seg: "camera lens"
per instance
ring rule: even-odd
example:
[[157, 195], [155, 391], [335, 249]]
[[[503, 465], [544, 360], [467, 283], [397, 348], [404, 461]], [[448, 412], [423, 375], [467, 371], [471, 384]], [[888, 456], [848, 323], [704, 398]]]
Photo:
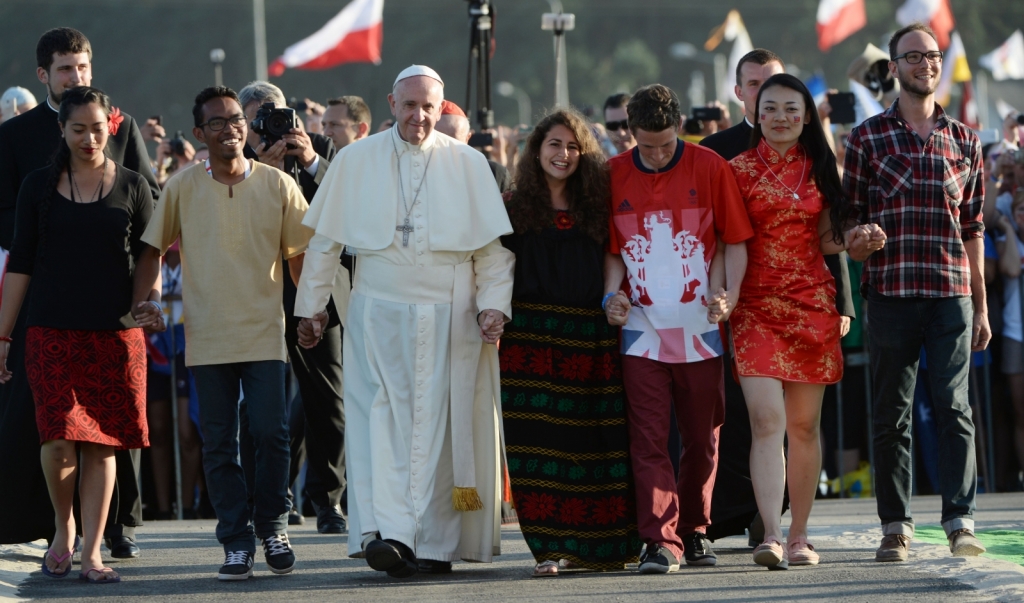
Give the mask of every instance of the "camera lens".
[[1017, 124], [1022, 125], [1024, 125], [1024, 114], [1018, 114], [1016, 118]]

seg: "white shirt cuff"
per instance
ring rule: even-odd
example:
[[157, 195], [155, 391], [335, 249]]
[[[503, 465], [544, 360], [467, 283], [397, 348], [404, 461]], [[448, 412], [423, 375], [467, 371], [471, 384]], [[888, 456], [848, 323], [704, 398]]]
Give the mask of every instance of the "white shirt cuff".
[[309, 175], [315, 177], [317, 172], [320, 158], [321, 157], [317, 154], [313, 162], [307, 167], [305, 169]]

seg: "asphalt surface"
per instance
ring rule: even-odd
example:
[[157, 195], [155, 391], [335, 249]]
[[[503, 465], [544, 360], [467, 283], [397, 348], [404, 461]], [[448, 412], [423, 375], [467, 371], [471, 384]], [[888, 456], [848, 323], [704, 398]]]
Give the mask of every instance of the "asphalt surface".
[[[289, 530], [298, 559], [296, 571], [284, 577], [268, 572], [258, 551], [255, 577], [243, 582], [224, 583], [216, 580], [216, 571], [223, 559], [212, 521], [153, 522], [138, 531], [142, 557], [131, 561], [109, 560], [124, 580], [118, 585], [91, 585], [77, 582], [78, 566], [67, 580], [48, 579], [36, 570], [22, 585], [19, 596], [42, 600], [103, 598], [108, 601], [222, 601], [226, 599], [253, 601], [404, 601], [457, 603], [463, 601], [742, 601], [762, 600], [858, 601], [957, 601], [992, 600], [991, 593], [979, 592], [961, 576], [923, 568], [929, 558], [949, 556], [937, 546], [914, 543], [910, 564], [883, 564], [872, 561], [878, 533], [873, 501], [823, 501], [816, 505], [810, 535], [823, 559], [820, 566], [771, 572], [753, 564], [745, 536], [716, 541], [719, 564], [712, 568], [684, 568], [669, 575], [643, 576], [629, 570], [608, 573], [564, 572], [556, 578], [531, 579], [533, 559], [516, 525], [503, 529], [503, 553], [494, 564], [457, 563], [449, 576], [420, 575], [401, 581], [370, 570], [363, 560], [344, 557], [345, 535], [319, 535], [311, 523]], [[1005, 525], [1023, 520], [1022, 496], [987, 500], [991, 523]], [[929, 501], [918, 522], [936, 521], [937, 501]], [[939, 559], [944, 563], [956, 564], [955, 560]]]

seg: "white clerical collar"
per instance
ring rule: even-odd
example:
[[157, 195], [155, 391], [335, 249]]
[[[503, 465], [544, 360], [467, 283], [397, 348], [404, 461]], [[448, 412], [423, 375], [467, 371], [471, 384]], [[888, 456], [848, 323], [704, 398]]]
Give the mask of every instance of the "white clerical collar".
[[396, 146], [399, 150], [400, 154], [409, 151], [428, 151], [433, 147], [437, 139], [437, 135], [436, 130], [432, 130], [429, 136], [419, 145], [412, 144], [402, 139], [398, 132], [397, 122], [391, 129], [391, 133]]
[[60, 113], [58, 108], [54, 108], [52, 104], [50, 102], [50, 97], [48, 93], [45, 100], [48, 107], [56, 113]]
[[750, 126], [752, 129], [754, 126], [746, 116], [744, 116], [744, 120], [748, 126]]

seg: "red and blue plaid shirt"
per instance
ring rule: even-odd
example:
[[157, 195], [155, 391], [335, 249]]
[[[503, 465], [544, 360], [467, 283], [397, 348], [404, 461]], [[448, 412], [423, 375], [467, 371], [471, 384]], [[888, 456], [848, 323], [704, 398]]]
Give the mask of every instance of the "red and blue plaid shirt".
[[867, 120], [853, 130], [848, 138], [843, 185], [860, 222], [878, 224], [887, 236], [885, 247], [871, 255], [865, 264], [862, 282], [884, 295], [898, 297], [954, 297], [971, 295], [971, 276], [964, 241], [983, 237], [982, 208], [984, 196], [983, 164], [980, 140], [971, 129], [946, 115], [937, 104], [937, 122], [930, 136], [924, 141], [901, 116], [897, 100], [884, 112]]

